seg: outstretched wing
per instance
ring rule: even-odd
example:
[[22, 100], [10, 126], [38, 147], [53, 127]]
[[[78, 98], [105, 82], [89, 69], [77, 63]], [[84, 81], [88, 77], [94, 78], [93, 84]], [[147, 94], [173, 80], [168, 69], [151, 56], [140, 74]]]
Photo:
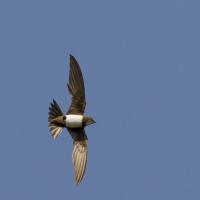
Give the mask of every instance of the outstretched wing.
[[87, 137], [85, 133], [84, 129], [68, 129], [71, 135], [74, 140], [74, 146], [72, 154], [72, 161], [74, 170], [74, 174], [75, 180], [77, 185], [79, 185], [83, 178], [86, 168], [87, 161], [88, 147], [88, 142]]
[[68, 89], [70, 93], [72, 96], [72, 101], [69, 109], [67, 113], [68, 114], [83, 114], [85, 110], [86, 103], [85, 96], [85, 90], [83, 76], [79, 65], [75, 58], [71, 55], [70, 56], [70, 69], [69, 76]]

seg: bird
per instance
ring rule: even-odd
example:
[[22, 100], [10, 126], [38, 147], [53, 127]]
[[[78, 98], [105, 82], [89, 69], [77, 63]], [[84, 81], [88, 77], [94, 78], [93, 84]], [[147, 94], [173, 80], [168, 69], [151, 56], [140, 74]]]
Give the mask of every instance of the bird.
[[81, 70], [80, 66], [75, 57], [70, 54], [69, 69], [70, 67], [69, 74], [69, 79], [67, 85], [68, 90], [71, 96], [71, 104], [67, 112], [64, 114], [55, 99], [50, 103], [48, 115], [48, 124], [49, 130], [54, 139], [58, 138], [64, 128], [66, 128], [71, 136], [73, 140], [72, 162], [74, 171], [74, 176], [76, 185], [79, 185], [81, 182], [85, 173], [87, 163], [88, 155], [88, 139], [85, 131], [85, 127], [92, 124], [97, 122], [91, 117], [84, 114], [86, 105], [85, 89], [83, 76]]

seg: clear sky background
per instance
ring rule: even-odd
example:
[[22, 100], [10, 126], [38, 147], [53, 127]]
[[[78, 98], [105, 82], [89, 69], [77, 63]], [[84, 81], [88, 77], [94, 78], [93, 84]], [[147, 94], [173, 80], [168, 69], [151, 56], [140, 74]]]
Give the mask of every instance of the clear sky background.
[[[97, 1], [87, 0], [83, 1], [69, 0], [54, 1], [50, 0], [37, 0], [31, 1], [23, 0], [13, 1], [1, 0], [0, 5], [0, 115], [1, 132], [0, 147], [0, 199], [5, 200], [68, 199], [79, 200], [125, 199], [150, 200], [200, 200], [200, 52], [200, 1], [186, 0], [165, 0], [109, 1], [105, 0]], [[86, 173], [83, 181], [79, 187], [75, 186], [73, 178], [71, 158], [72, 146], [72, 141], [66, 130], [55, 142], [48, 131], [47, 115], [49, 103], [55, 98], [65, 112], [71, 101], [66, 85], [68, 78], [68, 66], [70, 53], [78, 59], [84, 75], [87, 99], [87, 106], [86, 113], [94, 117], [97, 123], [86, 129], [89, 140], [89, 159]]]

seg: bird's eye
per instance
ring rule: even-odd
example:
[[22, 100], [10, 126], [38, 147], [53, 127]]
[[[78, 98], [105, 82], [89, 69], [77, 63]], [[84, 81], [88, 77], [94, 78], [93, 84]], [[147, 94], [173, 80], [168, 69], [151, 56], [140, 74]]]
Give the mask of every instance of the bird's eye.
[[63, 120], [66, 120], [66, 116], [63, 116]]

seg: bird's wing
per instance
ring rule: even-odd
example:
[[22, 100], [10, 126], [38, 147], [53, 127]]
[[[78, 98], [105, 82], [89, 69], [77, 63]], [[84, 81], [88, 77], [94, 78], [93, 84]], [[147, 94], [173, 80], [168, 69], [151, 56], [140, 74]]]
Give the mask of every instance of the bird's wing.
[[50, 104], [48, 116], [48, 126], [51, 133], [54, 139], [55, 139], [59, 136], [63, 129], [63, 127], [61, 126], [59, 126], [52, 122], [52, 120], [53, 120], [58, 117], [63, 115], [63, 114], [59, 106], [55, 100], [54, 99], [52, 103], [50, 103]]
[[86, 104], [85, 95], [85, 90], [83, 76], [79, 65], [75, 58], [71, 55], [70, 56], [70, 69], [69, 76], [68, 89], [70, 93], [72, 96], [72, 101], [69, 109], [67, 113], [68, 114], [83, 114], [85, 109]]
[[88, 147], [88, 142], [87, 137], [85, 133], [84, 129], [78, 129], [74, 130], [70, 129], [70, 130], [68, 129], [71, 135], [74, 140], [73, 146], [74, 144], [74, 146], [72, 154], [72, 161], [74, 170], [74, 174], [75, 180], [77, 185], [79, 185], [83, 178], [86, 168], [87, 161]]

